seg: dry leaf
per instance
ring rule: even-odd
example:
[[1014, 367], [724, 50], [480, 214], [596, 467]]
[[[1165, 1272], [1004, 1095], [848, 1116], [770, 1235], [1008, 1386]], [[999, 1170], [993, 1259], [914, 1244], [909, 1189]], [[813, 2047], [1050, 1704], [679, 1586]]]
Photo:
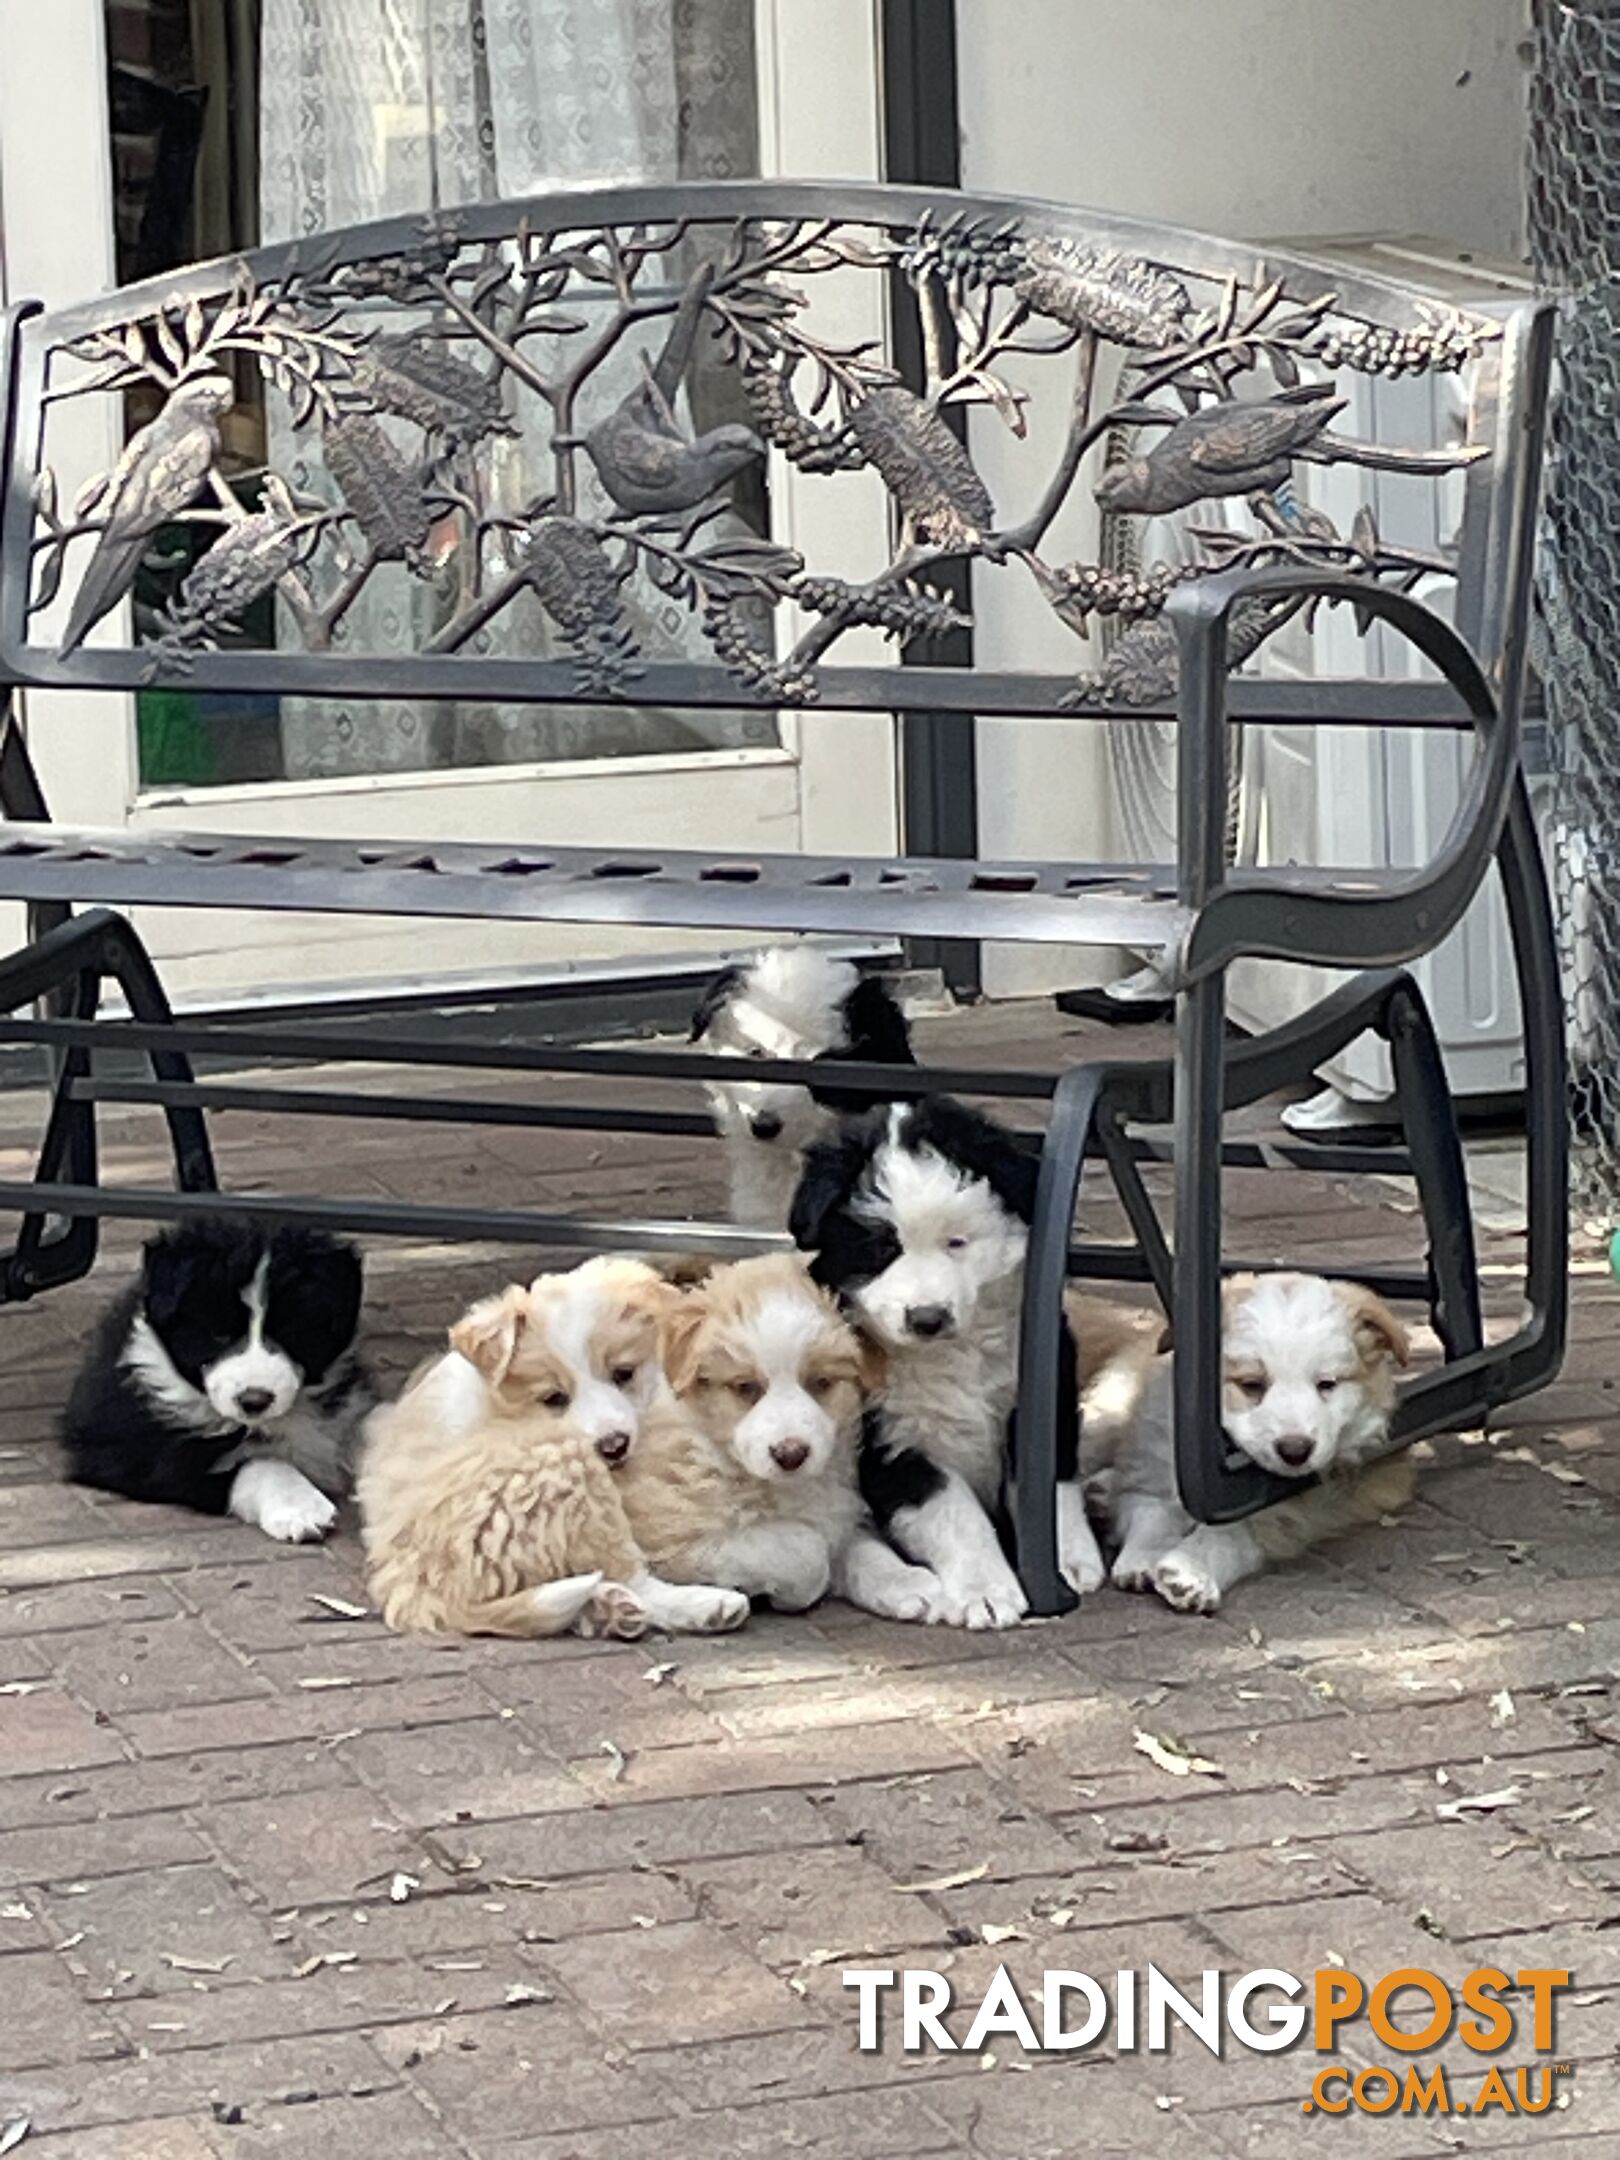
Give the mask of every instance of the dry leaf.
[[224, 1973], [234, 1961], [230, 1956], [217, 1960], [191, 1957], [180, 1953], [161, 1952], [162, 1961], [175, 1970], [183, 1973], [203, 1975], [218, 1975]]
[[900, 1892], [908, 1894], [928, 1894], [948, 1891], [967, 1886], [985, 1878], [989, 1874], [990, 1862], [984, 1861], [972, 1868], [942, 1877], [896, 1885]]
[[1540, 1465], [1544, 1472], [1562, 1484], [1574, 1486], [1584, 1486], [1587, 1481], [1582, 1475], [1570, 1466], [1554, 1462], [1545, 1462]]
[[0, 2133], [0, 2155], [12, 2152], [29, 2136], [31, 2125], [31, 2118], [25, 2116], [13, 2119]]
[[1471, 1813], [1487, 1813], [1519, 1804], [1524, 1796], [1517, 1785], [1491, 1793], [1460, 1797], [1454, 1800], [1438, 1804], [1435, 1811], [1438, 1818], [1449, 1820], [1460, 1819]]
[[504, 1998], [506, 2006], [513, 2007], [531, 2004], [545, 2004], [554, 2000], [553, 1996], [543, 1989], [521, 1982], [514, 1982], [507, 1988]]
[[313, 1676], [300, 1679], [298, 1683], [299, 1688], [306, 1691], [321, 1691], [345, 1689], [360, 1685], [354, 1676]]
[[601, 1751], [608, 1757], [610, 1778], [615, 1782], [623, 1782], [627, 1773], [629, 1758], [616, 1742], [610, 1739], [603, 1739], [600, 1744]]
[[1013, 1925], [986, 1923], [980, 1929], [982, 1939], [988, 1946], [998, 1946], [1007, 1942], [1030, 1940], [1027, 1932]]
[[311, 1601], [336, 1617], [351, 1619], [364, 1619], [371, 1616], [369, 1608], [333, 1595], [318, 1593], [310, 1593]]
[[1225, 1775], [1218, 1764], [1197, 1754], [1175, 1735], [1155, 1735], [1138, 1728], [1134, 1741], [1135, 1750], [1145, 1755], [1154, 1765], [1172, 1776], [1183, 1778], [1193, 1774], [1220, 1777]]
[[48, 1683], [29, 1681], [13, 1681], [0, 1686], [0, 1696], [15, 1697], [27, 1696], [44, 1688]]
[[1517, 1713], [1513, 1697], [1509, 1689], [1503, 1688], [1489, 1699], [1493, 1725], [1499, 1729], [1515, 1722]]
[[674, 1662], [664, 1662], [650, 1667], [641, 1677], [650, 1685], [656, 1687], [664, 1685], [679, 1669]]
[[408, 1901], [413, 1892], [421, 1887], [420, 1878], [405, 1871], [398, 1871], [392, 1876], [389, 1886], [389, 1898], [392, 1903], [402, 1904]]
[[308, 1978], [324, 1968], [349, 1966], [358, 1962], [358, 1952], [351, 1950], [340, 1950], [312, 1956], [295, 1969], [294, 1978]]

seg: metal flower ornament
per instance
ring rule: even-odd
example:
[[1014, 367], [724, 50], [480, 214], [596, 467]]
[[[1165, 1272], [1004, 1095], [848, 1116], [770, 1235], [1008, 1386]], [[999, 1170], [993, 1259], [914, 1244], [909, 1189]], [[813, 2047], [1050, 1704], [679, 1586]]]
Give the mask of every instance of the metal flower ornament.
[[[455, 218], [434, 219], [396, 253], [345, 259], [342, 239], [292, 256], [273, 280], [241, 268], [223, 293], [167, 297], [61, 345], [51, 356], [44, 403], [141, 389], [158, 409], [64, 514], [48, 462], [35, 489], [33, 616], [72, 589], [56, 650], [68, 656], [130, 591], [160, 529], [179, 523], [210, 531], [142, 632], [156, 673], [241, 638], [247, 613], [273, 593], [304, 651], [349, 650], [353, 603], [381, 575], [431, 586], [422, 652], [480, 651], [497, 617], [535, 604], [572, 656], [580, 693], [623, 693], [643, 663], [646, 602], [673, 603], [751, 703], [813, 702], [823, 658], [858, 626], [904, 640], [947, 630], [964, 618], [927, 577], [948, 562], [1029, 579], [1079, 640], [1104, 618], [1120, 633], [1072, 698], [1147, 703], [1174, 695], [1175, 647], [1158, 614], [1176, 585], [1238, 563], [1314, 562], [1408, 588], [1452, 567], [1444, 555], [1386, 545], [1365, 507], [1345, 531], [1295, 498], [1299, 466], [1334, 463], [1435, 477], [1468, 464], [1484, 447], [1396, 450], [1345, 435], [1342, 370], [1391, 376], [1465, 368], [1494, 335], [1489, 322], [1417, 303], [1398, 326], [1345, 313], [1334, 293], [1291, 294], [1284, 279], [1226, 280], [965, 212], [900, 228], [804, 216], [542, 230], [520, 219], [505, 238], [467, 239]], [[865, 469], [891, 501], [892, 547], [883, 568], [857, 581], [742, 526], [737, 491], [776, 455], [820, 487]], [[1190, 559], [1133, 568], [1049, 559], [1048, 536], [1080, 489], [1104, 512], [1147, 520], [1213, 503], [1247, 505], [1250, 531], [1192, 526]], [[293, 441], [308, 443], [329, 485], [318, 498], [285, 474], [226, 476], [222, 427], [253, 369], [283, 397]], [[860, 275], [899, 284], [916, 312], [920, 368], [905, 381], [876, 346], [826, 334], [823, 296]], [[995, 501], [955, 410], [976, 405], [1030, 448], [1022, 501]], [[1057, 455], [1038, 459], [1026, 430], [1028, 382], [1055, 368], [1069, 419]], [[1240, 608], [1230, 638], [1237, 665], [1306, 602]], [[518, 454], [540, 488], [511, 500]]]

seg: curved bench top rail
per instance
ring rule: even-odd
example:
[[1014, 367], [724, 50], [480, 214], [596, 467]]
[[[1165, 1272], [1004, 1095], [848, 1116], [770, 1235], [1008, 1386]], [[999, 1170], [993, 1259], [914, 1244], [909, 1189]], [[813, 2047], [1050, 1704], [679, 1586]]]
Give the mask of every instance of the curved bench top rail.
[[[1458, 619], [1493, 666], [1491, 576], [1512, 491], [1528, 309], [1502, 323], [1300, 256], [1057, 205], [914, 188], [755, 181], [579, 190], [358, 227], [200, 265], [57, 312], [14, 309], [3, 371], [5, 492], [0, 501], [0, 682], [680, 706], [963, 707], [985, 713], [1166, 709], [1175, 697], [1175, 641], [1159, 610], [1178, 583], [1224, 568], [1307, 562], [1411, 590], [1461, 574]], [[966, 560], [977, 579], [1030, 579], [1075, 644], [1073, 666], [994, 675], [874, 665], [867, 631], [915, 641], [962, 619], [930, 574]], [[769, 454], [790, 460], [811, 486], [848, 491], [850, 528], [894, 535], [880, 568], [811, 560], [746, 528], [735, 499]], [[1468, 421], [1456, 447], [1364, 442], [1345, 431], [1345, 384], [1354, 375], [1459, 375]], [[1190, 560], [1123, 571], [1073, 556], [1064, 518], [1088, 500], [1139, 521], [1211, 506]], [[1460, 549], [1425, 553], [1384, 538], [1369, 506], [1374, 473], [1438, 485], [1465, 474]], [[134, 432], [110, 469], [85, 475], [61, 449], [75, 406], [127, 399]], [[269, 472], [242, 473], [225, 453], [231, 412], [258, 375], [269, 394]], [[1362, 505], [1338, 524], [1298, 500], [1301, 465], [1359, 467]], [[921, 375], [902, 382], [876, 335], [894, 294], [918, 314]], [[991, 492], [971, 450], [1003, 426], [1015, 434], [1018, 479]], [[1240, 614], [1231, 645], [1240, 666], [1297, 606]], [[1056, 449], [1024, 434], [1031, 391], [1071, 415]], [[135, 643], [107, 644], [110, 620], [132, 598]], [[965, 446], [950, 421], [963, 405], [985, 406]], [[403, 650], [370, 627], [382, 615], [409, 627]]]

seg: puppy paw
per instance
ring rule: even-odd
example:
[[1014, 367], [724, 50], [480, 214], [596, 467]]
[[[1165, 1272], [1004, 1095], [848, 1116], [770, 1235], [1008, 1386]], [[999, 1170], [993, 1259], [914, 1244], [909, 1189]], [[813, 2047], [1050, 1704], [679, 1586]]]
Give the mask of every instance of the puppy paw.
[[951, 1622], [972, 1631], [999, 1630], [1014, 1626], [1028, 1614], [1028, 1600], [1016, 1576], [1008, 1569], [1006, 1573], [975, 1578], [947, 1579], [944, 1583], [945, 1596], [952, 1604], [954, 1616]]
[[296, 1543], [318, 1541], [329, 1533], [337, 1518], [337, 1505], [291, 1465], [275, 1459], [258, 1459], [245, 1464], [236, 1474], [230, 1494], [230, 1512], [277, 1541]]
[[708, 1593], [709, 1602], [703, 1614], [693, 1625], [696, 1632], [712, 1633], [731, 1632], [743, 1626], [751, 1613], [751, 1600], [746, 1593], [734, 1589], [717, 1587]]
[[1060, 1544], [1058, 1570], [1066, 1582], [1079, 1594], [1086, 1595], [1100, 1588], [1106, 1577], [1105, 1562], [1094, 1538], [1089, 1532], [1084, 1538]]
[[1130, 1593], [1144, 1593], [1154, 1589], [1153, 1564], [1137, 1560], [1127, 1560], [1123, 1552], [1115, 1561], [1109, 1573], [1109, 1580], [1115, 1588]]
[[1184, 1555], [1171, 1552], [1153, 1568], [1151, 1578], [1152, 1586], [1164, 1601], [1177, 1611], [1198, 1614], [1213, 1614], [1218, 1610], [1221, 1600], [1220, 1586], [1213, 1576]]
[[868, 1588], [857, 1602], [876, 1616], [900, 1622], [927, 1624], [959, 1624], [960, 1616], [934, 1572], [924, 1566], [896, 1565], [880, 1588]]
[[633, 1641], [645, 1635], [649, 1626], [649, 1617], [635, 1596], [621, 1584], [605, 1583], [592, 1592], [581, 1611], [574, 1630], [581, 1638]]

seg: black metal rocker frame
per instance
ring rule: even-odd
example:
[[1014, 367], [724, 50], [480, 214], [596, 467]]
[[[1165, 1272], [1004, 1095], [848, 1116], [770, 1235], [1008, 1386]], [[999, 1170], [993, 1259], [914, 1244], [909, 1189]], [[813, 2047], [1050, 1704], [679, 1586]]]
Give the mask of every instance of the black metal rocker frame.
[[[1339, 309], [1367, 334], [1440, 335], [1399, 289], [1359, 280], [1350, 294], [1309, 262], [1255, 265], [1241, 248], [1112, 219], [918, 190], [754, 184], [584, 193], [468, 211], [449, 240], [402, 220], [334, 237], [315, 265], [286, 247], [123, 293], [57, 318], [13, 310], [1, 375], [5, 493], [0, 510], [0, 896], [28, 903], [30, 941], [0, 964], [0, 1041], [49, 1049], [52, 1097], [34, 1181], [0, 1183], [0, 1206], [23, 1219], [0, 1269], [0, 1301], [31, 1297], [90, 1269], [100, 1217], [177, 1218], [218, 1204], [207, 1114], [233, 1111], [697, 1134], [713, 1130], [699, 1112], [615, 1106], [613, 1081], [712, 1079], [713, 1060], [693, 1051], [536, 1049], [177, 1020], [123, 907], [142, 903], [614, 922], [1157, 946], [1171, 957], [1178, 998], [1173, 1060], [1089, 1063], [1053, 1079], [980, 1069], [849, 1067], [848, 1080], [900, 1098], [938, 1092], [1050, 1101], [1027, 1269], [1013, 1519], [1033, 1611], [1057, 1613], [1075, 1601], [1057, 1571], [1052, 1497], [1063, 1284], [1075, 1276], [1149, 1283], [1175, 1322], [1179, 1483], [1197, 1519], [1231, 1520], [1277, 1497], [1281, 1484], [1229, 1455], [1218, 1419], [1221, 1277], [1247, 1264], [1222, 1252], [1221, 1170], [1233, 1164], [1408, 1173], [1415, 1179], [1429, 1248], [1423, 1269], [1362, 1277], [1428, 1307], [1446, 1358], [1403, 1390], [1395, 1441], [1484, 1416], [1547, 1383], [1563, 1357], [1567, 1301], [1562, 1009], [1545, 877], [1518, 762], [1526, 619], [1548, 347], [1546, 312], [1524, 310], [1482, 359], [1484, 453], [1467, 475], [1457, 630], [1412, 595], [1410, 567], [1363, 539], [1255, 544], [1240, 568], [1212, 562], [1163, 597], [1175, 672], [1135, 702], [1064, 676], [822, 664], [845, 623], [838, 596], [786, 671], [650, 659], [623, 674], [624, 630], [597, 564], [630, 531], [665, 547], [668, 525], [590, 522], [576, 507], [529, 513], [532, 553], [519, 568], [578, 646], [575, 660], [509, 660], [456, 649], [376, 662], [337, 651], [219, 651], [197, 587], [179, 592], [156, 647], [41, 642], [36, 559], [96, 525], [64, 526], [45, 487], [49, 405], [77, 392], [60, 356], [155, 374], [177, 416], [206, 337], [275, 335], [338, 372], [327, 417], [340, 428], [372, 366], [365, 334], [322, 361], [355, 267], [457, 320], [456, 337], [494, 335], [461, 304], [459, 250], [476, 248], [486, 297], [504, 244], [552, 277], [600, 248], [637, 320], [694, 321], [744, 289], [752, 261], [804, 230], [811, 274], [846, 227], [889, 236], [885, 275], [983, 293], [989, 351], [997, 283], [1076, 332], [1076, 421], [1040, 512], [1020, 528], [924, 546], [943, 497], [959, 524], [981, 501], [977, 477], [941, 448], [921, 399], [902, 407], [867, 360], [836, 353], [850, 428], [889, 487], [911, 537], [861, 600], [910, 621], [909, 565], [963, 552], [990, 566], [1034, 551], [1100, 429], [1090, 410], [1098, 340], [1120, 335], [1121, 308], [1153, 308], [1206, 357], [1286, 314], [1305, 350]], [[71, 832], [52, 825], [22, 731], [14, 693], [63, 686], [135, 689], [155, 680], [211, 689], [708, 706], [815, 699], [824, 707], [1135, 720], [1173, 713], [1179, 726], [1179, 858], [1173, 866], [795, 858], [669, 850], [263, 842], [213, 835]], [[1224, 851], [1230, 721], [1471, 728], [1477, 746], [1449, 834], [1419, 872], [1232, 869]], [[1505, 899], [1524, 1019], [1529, 1210], [1524, 1321], [1509, 1340], [1487, 1345], [1461, 1143], [1433, 1026], [1406, 964], [1435, 949], [1463, 917], [1494, 863]], [[584, 1220], [519, 1210], [232, 1194], [242, 1212], [378, 1234], [729, 1255], [782, 1241], [725, 1224]], [[1313, 1071], [1368, 1029], [1390, 1045], [1405, 1149], [1297, 1148], [1225, 1141], [1223, 1116]], [[1439, 680], [1294, 684], [1231, 675], [1247, 625], [1346, 602], [1413, 644]], [[196, 1079], [194, 1060], [223, 1053], [236, 1062], [295, 1059], [577, 1076], [593, 1100], [544, 1104]], [[1364, 970], [1296, 1022], [1234, 1047], [1225, 1038], [1225, 972], [1248, 956]], [[104, 1102], [160, 1107], [169, 1125], [177, 1190], [104, 1187], [97, 1176], [96, 1114]], [[1088, 1158], [1111, 1176], [1136, 1242], [1073, 1243], [1079, 1179]], [[731, 252], [676, 280], [674, 248], [624, 240], [665, 228], [728, 235]], [[295, 574], [290, 524], [248, 523], [232, 495], [223, 533], [272, 551], [273, 584]], [[1173, 1161], [1176, 1234], [1168, 1239], [1140, 1172]], [[109, 1077], [97, 1054], [145, 1059], [151, 1079]], [[750, 1079], [802, 1080], [803, 1065], [761, 1060]], [[120, 516], [116, 474], [102, 482], [103, 540]], [[412, 480], [424, 504], [441, 468], [426, 453]], [[99, 1017], [105, 983], [117, 984], [130, 1017]], [[773, 357], [790, 385], [797, 347]], [[654, 258], [662, 284], [634, 286]]]

